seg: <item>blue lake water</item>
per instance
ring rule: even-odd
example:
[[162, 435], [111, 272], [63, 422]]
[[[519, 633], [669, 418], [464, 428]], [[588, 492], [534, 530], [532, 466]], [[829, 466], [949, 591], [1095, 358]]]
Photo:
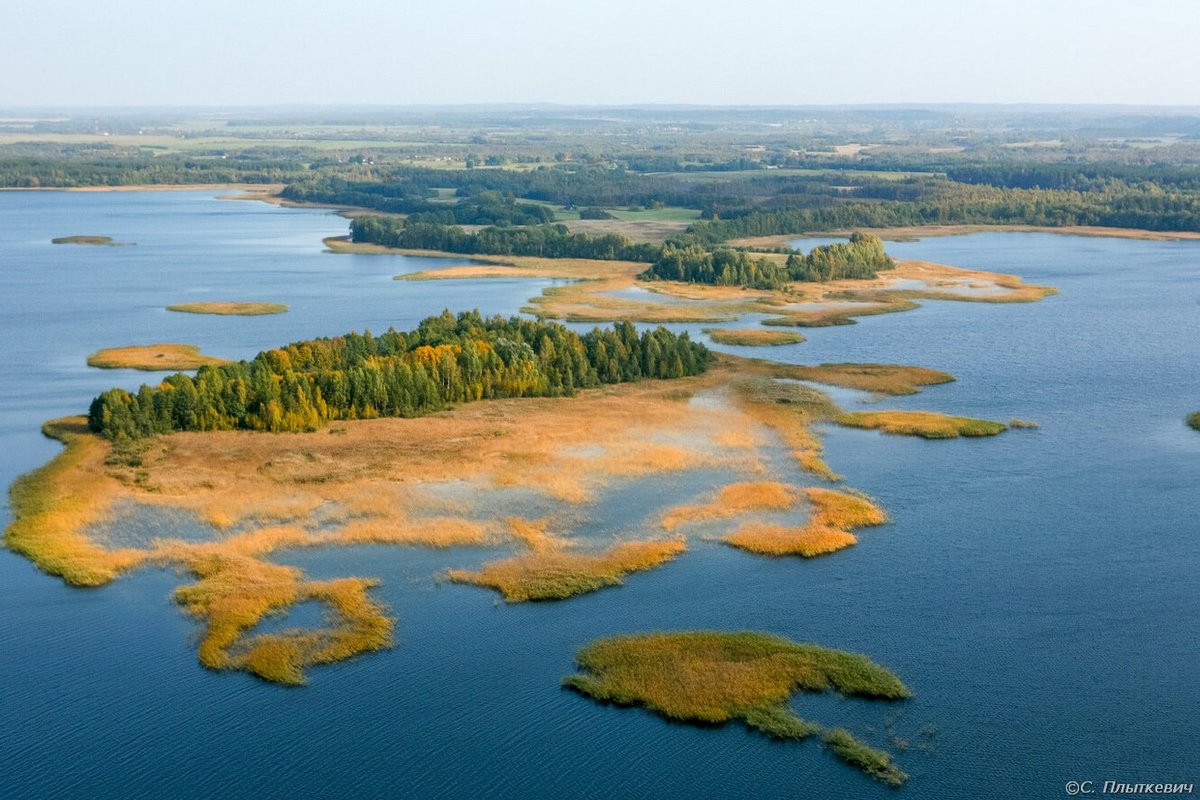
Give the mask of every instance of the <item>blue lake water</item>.
[[[1035, 305], [929, 302], [914, 312], [865, 318], [856, 326], [806, 330], [808, 342], [784, 348], [721, 348], [795, 362], [874, 361], [919, 364], [953, 372], [959, 381], [883, 405], [1041, 423], [991, 439], [930, 442], [838, 428], [826, 431], [827, 460], [853, 486], [874, 495], [895, 519], [846, 552], [810, 561], [764, 559], [701, 541], [679, 560], [611, 589], [558, 604], [503, 605], [490, 592], [435, 580], [444, 567], [476, 565], [496, 552], [371, 548], [279, 554], [314, 576], [376, 575], [398, 621], [395, 649], [312, 672], [309, 686], [287, 690], [239, 673], [206, 672], [195, 660], [196, 627], [169, 599], [181, 577], [148, 569], [96, 590], [70, 589], [7, 551], [0, 551], [0, 798], [414, 797], [757, 798], [895, 796], [811, 743], [778, 744], [739, 728], [705, 729], [667, 723], [644, 711], [603, 707], [557, 687], [577, 648], [600, 635], [658, 629], [753, 628], [867, 654], [896, 671], [916, 693], [913, 700], [893, 706], [820, 698], [798, 698], [798, 713], [847, 728], [888, 750], [892, 732], [911, 744], [896, 757], [912, 778], [898, 795], [916, 798], [1058, 797], [1066, 780], [1200, 781], [1200, 437], [1182, 422], [1200, 403], [1194, 352], [1200, 337], [1200, 242], [1146, 242], [1036, 234], [983, 234], [887, 245], [894, 255], [1015, 273], [1063, 292]], [[98, 347], [163, 341], [193, 343], [215, 356], [242, 357], [284, 342], [358, 329], [403, 328], [445, 307], [514, 314], [544, 281], [394, 282], [397, 273], [428, 267], [432, 259], [324, 254], [320, 239], [345, 232], [345, 220], [326, 212], [217, 200], [212, 192], [116, 193], [0, 192], [0, 484], [47, 461], [58, 448], [37, 433], [42, 420], [82, 410], [98, 390], [146, 381], [144, 373], [88, 369], [83, 359]], [[287, 302], [288, 314], [250, 318], [174, 315], [165, 305], [204, 300]], [[49, 238], [71, 234], [107, 234], [136, 247], [51, 246]], [[628, 512], [599, 508], [598, 528]]]

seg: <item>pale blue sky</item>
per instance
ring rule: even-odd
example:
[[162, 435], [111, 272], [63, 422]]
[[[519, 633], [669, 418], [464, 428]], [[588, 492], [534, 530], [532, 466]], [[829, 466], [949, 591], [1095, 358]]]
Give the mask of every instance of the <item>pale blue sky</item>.
[[1200, 104], [1200, 0], [1017, 0], [1002, 3], [967, 0], [847, 0], [817, 3], [770, 0], [524, 0], [520, 2], [368, 0], [345, 4], [324, 0], [158, 0], [0, 0], [0, 105], [169, 105], [487, 103], [491, 102], [773, 104], [986, 102]]

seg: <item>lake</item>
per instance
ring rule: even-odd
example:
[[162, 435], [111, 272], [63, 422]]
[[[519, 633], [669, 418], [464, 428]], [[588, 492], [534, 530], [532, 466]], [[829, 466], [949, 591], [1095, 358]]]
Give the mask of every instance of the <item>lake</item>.
[[[599, 636], [647, 630], [752, 628], [869, 655], [901, 676], [916, 696], [895, 706], [821, 697], [796, 699], [798, 714], [845, 727], [895, 754], [911, 778], [898, 796], [930, 798], [1059, 797], [1067, 780], [1195, 782], [1200, 775], [1200, 490], [1200, 436], [1182, 422], [1200, 403], [1194, 349], [1200, 338], [1200, 244], [996, 232], [887, 244], [892, 255], [1018, 274], [1062, 293], [1034, 304], [927, 302], [917, 311], [865, 318], [855, 326], [806, 330], [807, 342], [780, 348], [717, 348], [790, 362], [865, 361], [917, 364], [951, 372], [958, 381], [883, 405], [1041, 424], [985, 440], [926, 441], [837, 428], [825, 431], [827, 461], [854, 487], [873, 495], [894, 519], [845, 552], [808, 561], [762, 558], [704, 541], [676, 561], [617, 587], [560, 603], [505, 605], [491, 592], [434, 579], [444, 567], [476, 565], [497, 553], [373, 547], [284, 554], [314, 577], [372, 574], [397, 621], [394, 649], [312, 671], [308, 687], [287, 690], [241, 673], [208, 672], [196, 662], [197, 627], [170, 599], [183, 576], [145, 569], [100, 589], [71, 589], [6, 550], [0, 555], [0, 798], [415, 797], [727, 798], [890, 797], [895, 793], [840, 763], [816, 743], [775, 743], [735, 725], [713, 730], [668, 723], [642, 710], [603, 707], [558, 687], [578, 647]], [[132, 389], [153, 376], [87, 368], [85, 356], [102, 347], [155, 342], [192, 342], [211, 355], [240, 358], [285, 342], [357, 329], [405, 328], [445, 308], [511, 314], [551, 282], [534, 280], [396, 282], [391, 276], [456, 261], [323, 253], [322, 238], [346, 233], [346, 221], [330, 212], [219, 200], [214, 192], [0, 192], [0, 484], [46, 462], [59, 448], [37, 431], [44, 419], [85, 411], [91, 397], [114, 384]], [[168, 304], [209, 300], [281, 302], [290, 313], [261, 317], [211, 317], [166, 312]], [[598, 528], [637, 521], [638, 504], [602, 503], [593, 511]], [[51, 245], [52, 236], [106, 234], [130, 247]], [[680, 478], [642, 492], [685, 494], [695, 489]]]

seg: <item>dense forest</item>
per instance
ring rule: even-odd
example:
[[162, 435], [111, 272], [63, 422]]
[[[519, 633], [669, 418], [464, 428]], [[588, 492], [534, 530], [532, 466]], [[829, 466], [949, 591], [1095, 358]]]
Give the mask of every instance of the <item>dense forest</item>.
[[949, 167], [946, 172], [948, 179], [963, 183], [981, 184], [1009, 188], [1036, 189], [1060, 189], [1078, 191], [1100, 191], [1118, 186], [1151, 185], [1195, 191], [1200, 189], [1200, 166], [1193, 164], [1157, 164], [1091, 163], [1016, 164], [968, 164]]
[[612, 260], [651, 261], [657, 258], [661, 248], [657, 245], [637, 243], [619, 234], [570, 233], [564, 225], [540, 225], [525, 227], [489, 227], [470, 234], [460, 227], [376, 216], [361, 216], [352, 220], [350, 228], [352, 241], [399, 248], [433, 250], [466, 254], [511, 255]]
[[[624, 208], [630, 206], [647, 207], [660, 204], [700, 208], [718, 205], [739, 205], [750, 200], [745, 192], [724, 182], [685, 181], [674, 175], [644, 175], [609, 166], [571, 165], [545, 165], [529, 170], [483, 169], [435, 169], [420, 167], [378, 167], [370, 179], [346, 180], [330, 175], [313, 175], [289, 185], [282, 194], [289, 199], [359, 207], [395, 213], [419, 213], [439, 210], [435, 199], [437, 189], [452, 190], [458, 203], [469, 204], [476, 198], [487, 193], [572, 207]], [[459, 219], [457, 224], [471, 224], [469, 220]]]
[[679, 246], [669, 243], [663, 247], [661, 255], [639, 278], [643, 280], [665, 280], [767, 289], [782, 288], [788, 281], [787, 273], [783, 266], [762, 258], [753, 258], [744, 251], [724, 247], [708, 248], [696, 243]]
[[786, 264], [786, 269], [791, 280], [802, 281], [824, 281], [844, 279], [867, 279], [876, 277], [878, 271], [894, 269], [896, 263], [886, 254], [882, 240], [876, 236], [857, 232], [850, 235], [848, 243], [837, 243], [813, 248], [807, 255], [796, 253], [789, 254]]
[[659, 259], [640, 277], [645, 280], [670, 280], [687, 282], [774, 289], [781, 288], [791, 281], [821, 281], [876, 277], [877, 271], [895, 268], [894, 261], [885, 253], [882, 240], [873, 235], [853, 233], [848, 243], [835, 243], [814, 248], [808, 254], [790, 253], [784, 266], [764, 258], [754, 259], [744, 251], [720, 247], [709, 249], [695, 243], [683, 246], [665, 245]]
[[540, 203], [518, 202], [513, 194], [484, 188], [471, 195], [444, 197], [441, 190], [453, 190], [453, 186], [434, 186], [432, 180], [416, 181], [405, 172], [393, 172], [387, 180], [354, 181], [328, 174], [304, 178], [287, 185], [280, 194], [287, 200], [349, 206], [407, 215], [411, 221], [453, 225], [534, 225], [553, 222], [555, 215], [551, 209]]
[[579, 335], [559, 324], [500, 317], [484, 318], [477, 311], [426, 318], [414, 331], [358, 334], [311, 340], [260, 353], [252, 361], [201, 368], [194, 378], [179, 372], [156, 386], [144, 385], [135, 393], [113, 388], [92, 400], [88, 415], [89, 428], [111, 439], [134, 439], [165, 432], [243, 429], [279, 432], [310, 431], [329, 421], [424, 415], [452, 404], [492, 398], [566, 396], [586, 387], [651, 378], [675, 378], [703, 373], [712, 357], [704, 346], [661, 328], [640, 332], [627, 322]]

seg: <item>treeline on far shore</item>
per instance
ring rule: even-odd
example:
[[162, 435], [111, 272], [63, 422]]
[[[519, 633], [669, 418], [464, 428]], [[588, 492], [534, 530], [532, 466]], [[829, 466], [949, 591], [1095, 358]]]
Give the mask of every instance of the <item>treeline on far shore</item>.
[[937, 200], [826, 203], [804, 208], [783, 209], [731, 208], [689, 226], [688, 234], [704, 242], [716, 243], [744, 237], [787, 235], [852, 228], [912, 227], [935, 225], [1026, 225], [1044, 227], [1088, 226], [1166, 231], [1200, 231], [1200, 194], [1130, 189], [1106, 192], [1089, 192], [1007, 189], [983, 186], [954, 186]]
[[313, 430], [329, 421], [419, 416], [459, 403], [498, 398], [568, 396], [587, 387], [648, 379], [670, 379], [699, 374], [708, 368], [712, 355], [703, 345], [662, 328], [641, 330], [626, 322], [580, 335], [559, 324], [518, 318], [482, 317], [477, 311], [426, 318], [413, 332], [389, 331], [377, 337], [368, 332], [305, 341], [261, 353], [252, 360], [200, 368], [195, 377], [179, 372], [156, 386], [144, 385], [135, 393], [112, 388], [92, 400], [87, 421], [93, 431], [113, 440], [126, 441], [172, 431], [251, 430], [290, 432]]
[[415, 167], [377, 167], [372, 175], [353, 178], [321, 173], [301, 176], [283, 191], [289, 199], [346, 205], [415, 216], [417, 220], [451, 224], [506, 224], [495, 220], [506, 215], [525, 216], [529, 225], [554, 219], [537, 220], [536, 204], [551, 204], [598, 213], [604, 209], [676, 206], [697, 209], [702, 217], [688, 232], [709, 243], [743, 237], [858, 228], [955, 224], [1016, 224], [1051, 227], [1080, 225], [1170, 231], [1200, 231], [1200, 170], [1190, 165], [967, 163], [949, 165], [912, 163], [909, 168], [934, 171], [901, 175], [885, 171], [843, 173], [857, 167], [870, 170], [873, 164], [850, 162], [810, 171], [759, 170], [716, 172], [718, 176], [700, 180], [687, 171], [645, 174], [620, 166], [559, 166], [529, 170], [437, 170]]

